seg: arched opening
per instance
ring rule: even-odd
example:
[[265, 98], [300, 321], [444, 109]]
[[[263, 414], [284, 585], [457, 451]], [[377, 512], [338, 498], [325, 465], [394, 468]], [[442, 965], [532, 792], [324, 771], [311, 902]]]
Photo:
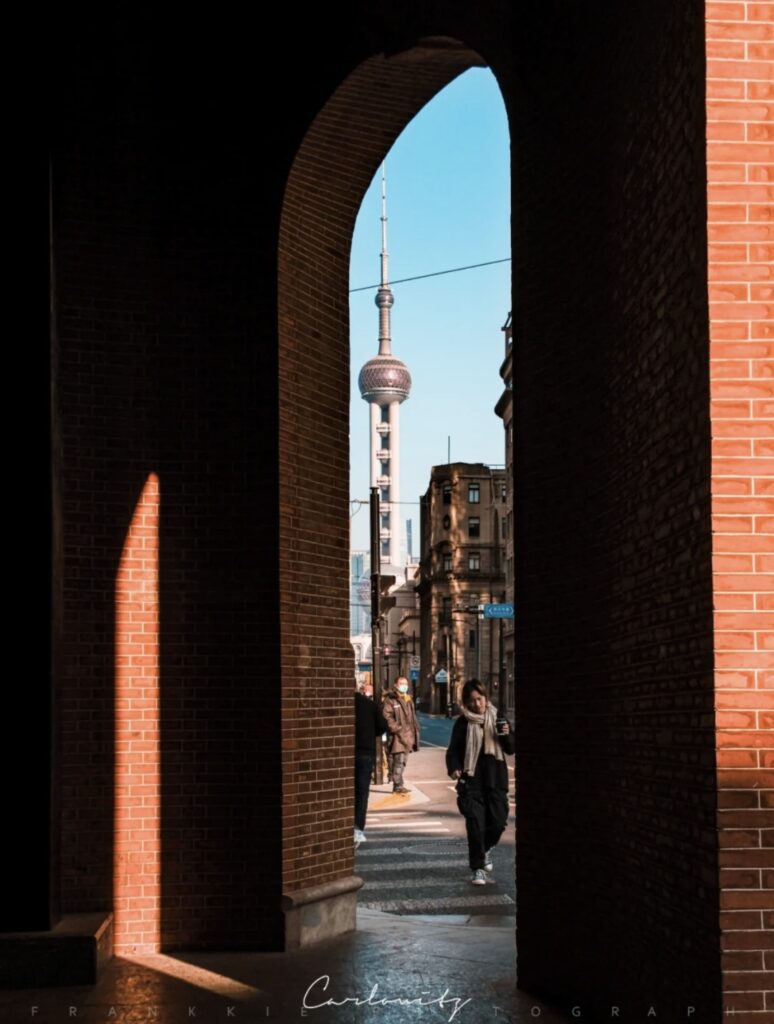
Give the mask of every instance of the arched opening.
[[[352, 653], [349, 641], [349, 408], [349, 336], [348, 283], [351, 236], [361, 200], [381, 160], [401, 130], [430, 98], [465, 69], [484, 64], [480, 56], [454, 40], [434, 37], [396, 55], [371, 57], [352, 72], [316, 117], [295, 158], [285, 192], [279, 244], [280, 516], [281, 634], [283, 654], [283, 746], [286, 780], [293, 792], [283, 819], [284, 891], [304, 890], [311, 882], [345, 888], [352, 877], [352, 793], [318, 791], [320, 779], [352, 776], [353, 753], [340, 739], [352, 735], [351, 701]], [[355, 883], [349, 889], [350, 908], [354, 913]], [[314, 691], [309, 688], [310, 672], [314, 673]]]
[[[600, 945], [647, 950], [654, 960], [648, 984], [677, 1006], [678, 988], [659, 973], [659, 936], [669, 932], [674, 908], [653, 904], [638, 878], [639, 847], [660, 862], [661, 832], [636, 810], [639, 801], [664, 809], [663, 827], [686, 855], [679, 866], [661, 867], [676, 894], [717, 854], [711, 831], [692, 839], [689, 806], [707, 824], [712, 814], [713, 760], [709, 533], [707, 396], [706, 299], [701, 266], [685, 280], [683, 300], [668, 299], [675, 323], [666, 331], [652, 299], [654, 284], [683, 264], [683, 244], [673, 235], [644, 270], [634, 242], [645, 248], [654, 211], [648, 186], [630, 171], [631, 146], [662, 152], [670, 143], [645, 104], [623, 150], [604, 135], [589, 137], [589, 96], [566, 90], [568, 54], [580, 81], [586, 65], [570, 43], [571, 18], [559, 47], [544, 25], [530, 49], [519, 47], [518, 83], [503, 91], [516, 132], [514, 174], [522, 204], [514, 209], [513, 376], [521, 383], [514, 401], [515, 497], [516, 599], [524, 602], [515, 637], [521, 754], [518, 771], [520, 983], [532, 991], [563, 996], [605, 988]], [[351, 778], [351, 758], [318, 756], [319, 745], [352, 733], [340, 700], [352, 675], [348, 643], [346, 397], [348, 393], [346, 263], [358, 201], [396, 134], [423, 102], [477, 58], [457, 43], [433, 39], [415, 48], [364, 62], [341, 85], [309, 127], [287, 180], [280, 236], [279, 290], [281, 573], [285, 775], [292, 793], [283, 818], [287, 897], [315, 881], [355, 903], [350, 836], [350, 794], [327, 793], [313, 803], [312, 783], [338, 770]], [[690, 742], [703, 752], [686, 775], [680, 748], [659, 729], [663, 700], [679, 709], [687, 686], [701, 722]], [[692, 940], [680, 947], [694, 997], [699, 960], [718, 978], [711, 941]], [[693, 500], [695, 558], [686, 572], [675, 508]], [[670, 481], [666, 499], [658, 469], [686, 436], [692, 439], [692, 457]], [[665, 627], [651, 604], [666, 605], [679, 590], [691, 609], [684, 623]], [[596, 85], [598, 101], [615, 77], [636, 92], [622, 49]], [[654, 920], [630, 938], [625, 892]], [[685, 237], [702, 231], [702, 221], [686, 187]], [[694, 150], [681, 149], [678, 159], [688, 182], [702, 163]], [[705, 927], [718, 911], [711, 890], [695, 911]], [[617, 964], [630, 990], [639, 989], [632, 957]], [[669, 73], [660, 57], [647, 68], [655, 89]], [[596, 904], [605, 905], [605, 936], [593, 936]], [[572, 868], [576, 848], [593, 868], [580, 879]], [[611, 27], [602, 17], [595, 22], [600, 48], [610, 41]], [[565, 978], [559, 986], [551, 973], [555, 955], [561, 955]], [[662, 409], [661, 430], [654, 430], [653, 402]], [[680, 380], [690, 401], [674, 406]], [[615, 862], [616, 893], [604, 864]], [[692, 92], [692, 118], [702, 97]], [[314, 707], [315, 724], [301, 720]], [[306, 685], [314, 671], [314, 700]]]
[[[504, 421], [494, 411], [503, 392], [503, 325], [510, 305], [510, 144], [506, 112], [497, 81], [487, 68], [470, 69], [439, 92], [402, 132], [365, 194], [353, 235], [350, 284], [352, 391], [350, 406], [352, 561], [360, 573], [363, 563], [394, 580], [389, 601], [381, 603], [372, 646], [378, 652], [358, 681], [393, 708], [401, 706], [395, 680], [405, 676], [422, 732], [418, 751], [408, 753], [404, 774], [391, 778], [387, 752], [371, 788], [368, 817], [356, 816], [356, 874], [364, 880], [358, 907], [442, 923], [455, 920], [473, 946], [478, 926], [501, 924], [502, 947], [513, 949], [514, 863], [512, 815], [489, 863], [488, 889], [475, 873], [484, 850], [470, 854], [444, 757], [459, 710], [463, 682], [475, 677], [487, 688], [491, 703], [513, 720], [501, 689], [503, 630], [478, 607], [506, 601], [500, 524], [506, 506]], [[366, 612], [369, 640], [372, 627], [370, 593], [354, 606]], [[379, 505], [379, 518], [368, 516], [369, 490]], [[360, 729], [357, 746], [359, 761], [367, 762]], [[357, 575], [353, 580], [352, 601], [358, 602]]]

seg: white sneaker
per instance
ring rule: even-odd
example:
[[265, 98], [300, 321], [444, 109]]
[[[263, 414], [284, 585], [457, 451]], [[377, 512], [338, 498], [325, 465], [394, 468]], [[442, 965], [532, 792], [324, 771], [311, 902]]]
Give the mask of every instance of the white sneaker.
[[486, 885], [487, 881], [485, 871], [482, 869], [478, 869], [473, 872], [471, 879], [471, 884], [478, 885]]
[[491, 856], [491, 850], [487, 850], [485, 854], [484, 870], [491, 873], [493, 870], [493, 864]]
[[366, 837], [363, 831], [359, 829], [355, 828], [354, 831], [354, 844], [356, 849], [361, 843], [366, 841]]

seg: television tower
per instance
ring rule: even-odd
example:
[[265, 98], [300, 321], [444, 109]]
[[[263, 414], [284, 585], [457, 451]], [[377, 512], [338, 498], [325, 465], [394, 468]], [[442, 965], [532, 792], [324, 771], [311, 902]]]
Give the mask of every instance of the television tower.
[[392, 354], [390, 313], [394, 298], [388, 282], [386, 187], [385, 165], [382, 164], [380, 283], [375, 298], [379, 313], [378, 354], [366, 362], [360, 371], [359, 386], [361, 397], [369, 403], [370, 425], [370, 487], [378, 487], [380, 502], [379, 546], [381, 564], [398, 568], [400, 555], [400, 422], [400, 404], [408, 398], [411, 386], [411, 377], [407, 366]]

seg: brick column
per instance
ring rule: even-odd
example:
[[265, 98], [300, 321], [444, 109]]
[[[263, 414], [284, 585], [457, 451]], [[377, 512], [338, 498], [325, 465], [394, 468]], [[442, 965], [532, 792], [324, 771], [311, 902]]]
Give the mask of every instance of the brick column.
[[774, 923], [774, 735], [774, 481], [774, 312], [773, 227], [774, 174], [772, 58], [774, 51], [774, 4], [714, 2], [707, 4], [707, 130], [713, 465], [712, 469], [718, 801], [724, 1006], [734, 1010], [734, 1021], [757, 1021], [774, 1008]]

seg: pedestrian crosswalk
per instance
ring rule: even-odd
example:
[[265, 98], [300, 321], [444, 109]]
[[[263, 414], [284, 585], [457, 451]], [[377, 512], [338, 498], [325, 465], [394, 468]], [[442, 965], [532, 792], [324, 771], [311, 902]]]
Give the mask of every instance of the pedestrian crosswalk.
[[515, 907], [512, 847], [495, 849], [495, 872], [487, 877], [488, 884], [485, 891], [471, 888], [466, 841], [459, 819], [456, 828], [449, 828], [449, 819], [431, 811], [407, 810], [402, 812], [368, 814], [366, 825], [366, 840], [356, 852], [356, 873], [365, 880], [357, 901], [360, 907], [398, 914], [446, 915], [461, 914], [514, 915]]

